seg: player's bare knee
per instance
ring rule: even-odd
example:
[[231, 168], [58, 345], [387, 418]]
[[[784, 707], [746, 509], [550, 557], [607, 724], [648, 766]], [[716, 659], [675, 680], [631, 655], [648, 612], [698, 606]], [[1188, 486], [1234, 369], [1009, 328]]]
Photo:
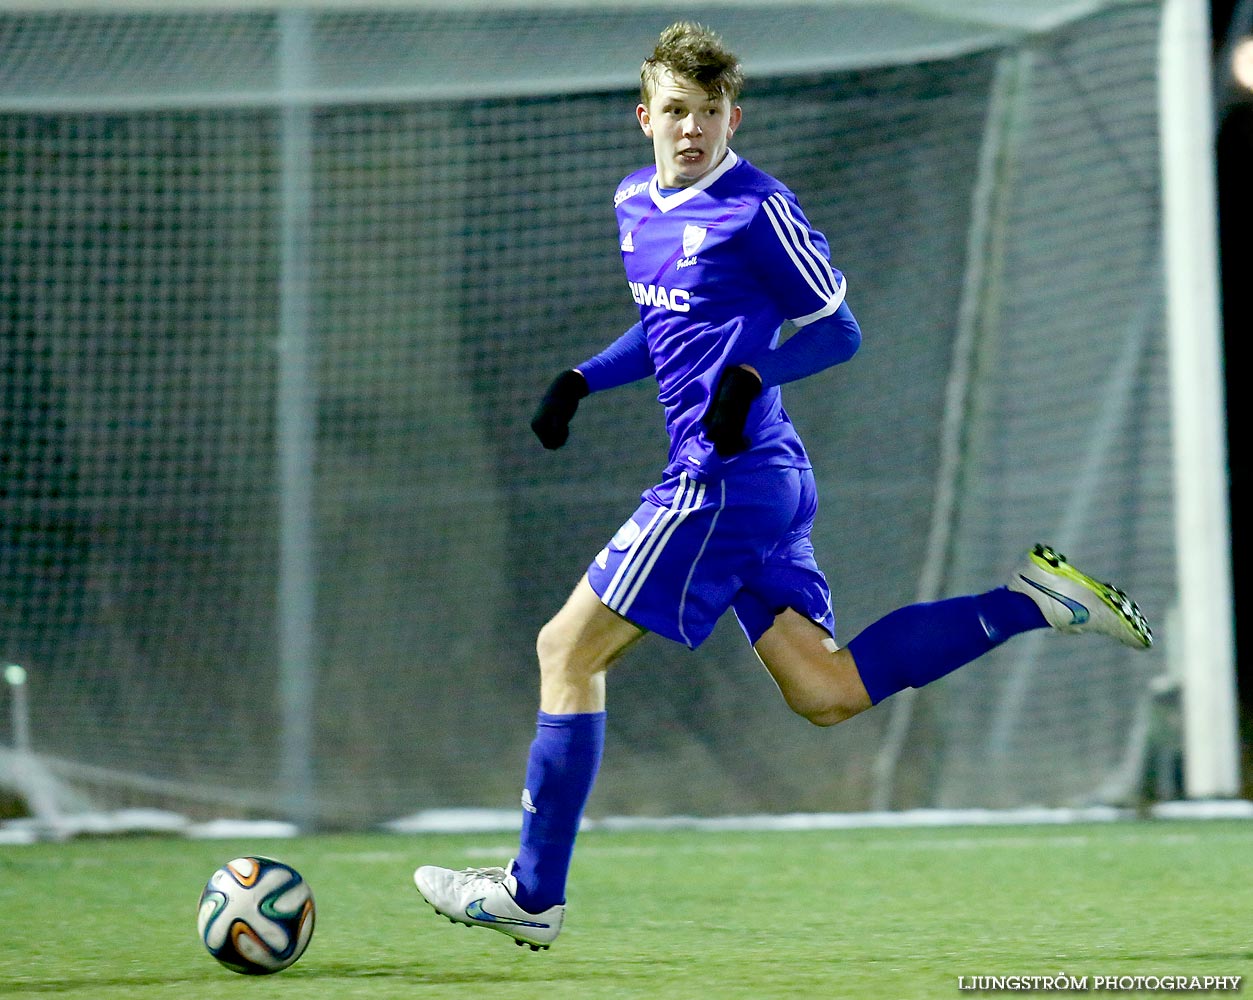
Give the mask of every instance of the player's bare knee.
[[808, 722], [816, 726], [825, 728], [833, 726], [847, 720], [861, 710], [840, 703], [809, 710], [804, 716]]
[[580, 647], [555, 618], [540, 629], [536, 642], [536, 651], [542, 679], [549, 681], [570, 681], [584, 678], [595, 672], [584, 664], [586, 657]]
[[865, 706], [854, 705], [847, 700], [834, 694], [825, 694], [821, 696], [811, 695], [802, 697], [789, 697], [785, 699], [790, 709], [813, 725], [822, 728], [830, 727], [844, 721], [863, 710]]
[[836, 707], [823, 704], [811, 703], [804, 704], [790, 704], [791, 709], [805, 720], [817, 727], [830, 727], [844, 720], [847, 716], [840, 713]]
[[540, 628], [536, 641], [536, 655], [542, 672], [550, 672], [560, 669], [569, 659], [572, 645], [566, 638], [563, 631], [553, 619]]

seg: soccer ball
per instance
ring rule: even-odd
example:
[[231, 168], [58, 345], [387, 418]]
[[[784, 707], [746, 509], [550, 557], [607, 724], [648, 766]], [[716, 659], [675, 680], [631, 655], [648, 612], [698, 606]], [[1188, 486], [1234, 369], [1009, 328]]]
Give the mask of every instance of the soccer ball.
[[234, 859], [213, 873], [201, 894], [198, 915], [198, 930], [203, 943], [211, 955], [227, 968], [240, 974], [263, 975], [280, 971], [292, 965], [306, 950], [314, 930], [315, 906], [310, 888], [298, 872], [286, 864], [260, 855]]

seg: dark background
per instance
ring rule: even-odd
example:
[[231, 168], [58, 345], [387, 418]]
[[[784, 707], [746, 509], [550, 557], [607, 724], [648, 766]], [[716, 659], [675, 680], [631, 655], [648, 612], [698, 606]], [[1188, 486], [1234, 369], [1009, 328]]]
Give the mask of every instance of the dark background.
[[[1253, 529], [1241, 518], [1253, 486], [1248, 440], [1249, 394], [1245, 381], [1249, 368], [1249, 337], [1253, 294], [1248, 245], [1253, 223], [1253, 94], [1240, 91], [1232, 81], [1226, 62], [1226, 54], [1247, 17], [1251, 4], [1233, 0], [1214, 0], [1211, 6], [1213, 30], [1218, 126], [1216, 131], [1223, 324], [1225, 337], [1233, 570], [1235, 594], [1237, 650], [1253, 640], [1253, 630], [1246, 623], [1242, 629], [1243, 612], [1253, 601], [1253, 586], [1242, 570], [1253, 544]], [[1239, 673], [1246, 793], [1253, 792], [1253, 667], [1247, 667]]]

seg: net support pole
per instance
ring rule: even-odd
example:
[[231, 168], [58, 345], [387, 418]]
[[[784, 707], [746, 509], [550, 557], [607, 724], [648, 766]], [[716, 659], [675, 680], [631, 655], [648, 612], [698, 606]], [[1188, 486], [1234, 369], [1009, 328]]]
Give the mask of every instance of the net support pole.
[[287, 818], [302, 828], [310, 827], [313, 817], [312, 718], [314, 679], [315, 572], [313, 546], [315, 431], [315, 405], [310, 328], [310, 262], [312, 187], [310, 108], [302, 99], [311, 50], [309, 13], [286, 8], [278, 14], [280, 111], [279, 184], [279, 320], [277, 362], [276, 438], [278, 451], [280, 556], [278, 605], [279, 661], [278, 693], [281, 718], [279, 773], [282, 805]]
[[1180, 634], [1171, 638], [1183, 666], [1184, 782], [1188, 798], [1227, 797], [1239, 792], [1232, 583], [1217, 252], [1213, 101], [1207, 4], [1193, 0], [1164, 0], [1160, 37], [1159, 82], [1167, 337], [1169, 348], [1174, 467], [1175, 525]]
[[58, 784], [51, 776], [33, 749], [28, 692], [28, 673], [21, 665], [10, 663], [4, 667], [3, 678], [10, 694], [11, 704], [12, 744], [11, 767], [15, 786], [44, 832], [58, 839], [61, 835], [61, 809], [58, 800]]

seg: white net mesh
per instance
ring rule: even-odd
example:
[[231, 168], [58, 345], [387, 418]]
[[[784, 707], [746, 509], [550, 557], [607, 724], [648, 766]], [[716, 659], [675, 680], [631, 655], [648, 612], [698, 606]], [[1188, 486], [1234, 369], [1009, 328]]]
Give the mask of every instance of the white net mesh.
[[[634, 321], [616, 250], [610, 198], [618, 180], [651, 155], [632, 119], [634, 75], [668, 11], [274, 11], [0, 14], [0, 545], [0, 656], [29, 668], [32, 744], [51, 771], [105, 805], [156, 803], [212, 814], [293, 810], [326, 823], [360, 825], [430, 806], [514, 803], [535, 705], [533, 635], [658, 472], [664, 451], [660, 414], [647, 384], [587, 400], [564, 452], [543, 453], [526, 424], [547, 379], [597, 350]], [[867, 342], [852, 365], [788, 387], [786, 399], [816, 461], [824, 505], [814, 543], [834, 588], [841, 639], [925, 589], [948, 595], [997, 584], [1031, 541], [1047, 541], [1128, 588], [1155, 618], [1171, 605], [1174, 570], [1161, 308], [1155, 95], [1157, 3], [1116, 3], [1031, 29], [859, 5], [694, 10], [744, 53], [751, 81], [736, 151], [787, 182], [831, 241]], [[919, 695], [884, 772], [886, 707], [825, 733], [790, 716], [730, 621], [696, 654], [649, 639], [610, 677], [610, 747], [591, 811], [633, 813], [864, 808], [878, 797], [898, 806], [1058, 803], [1123, 798], [1130, 792], [1148, 680], [1164, 661], [1096, 643], [1022, 639]], [[286, 652], [303, 598], [316, 609], [310, 654]], [[312, 449], [310, 493], [283, 466], [300, 441]], [[312, 546], [294, 559], [280, 540], [307, 509]], [[945, 451], [945, 405], [960, 401], [960, 447]], [[942, 485], [956, 487], [952, 516], [933, 524]]]

